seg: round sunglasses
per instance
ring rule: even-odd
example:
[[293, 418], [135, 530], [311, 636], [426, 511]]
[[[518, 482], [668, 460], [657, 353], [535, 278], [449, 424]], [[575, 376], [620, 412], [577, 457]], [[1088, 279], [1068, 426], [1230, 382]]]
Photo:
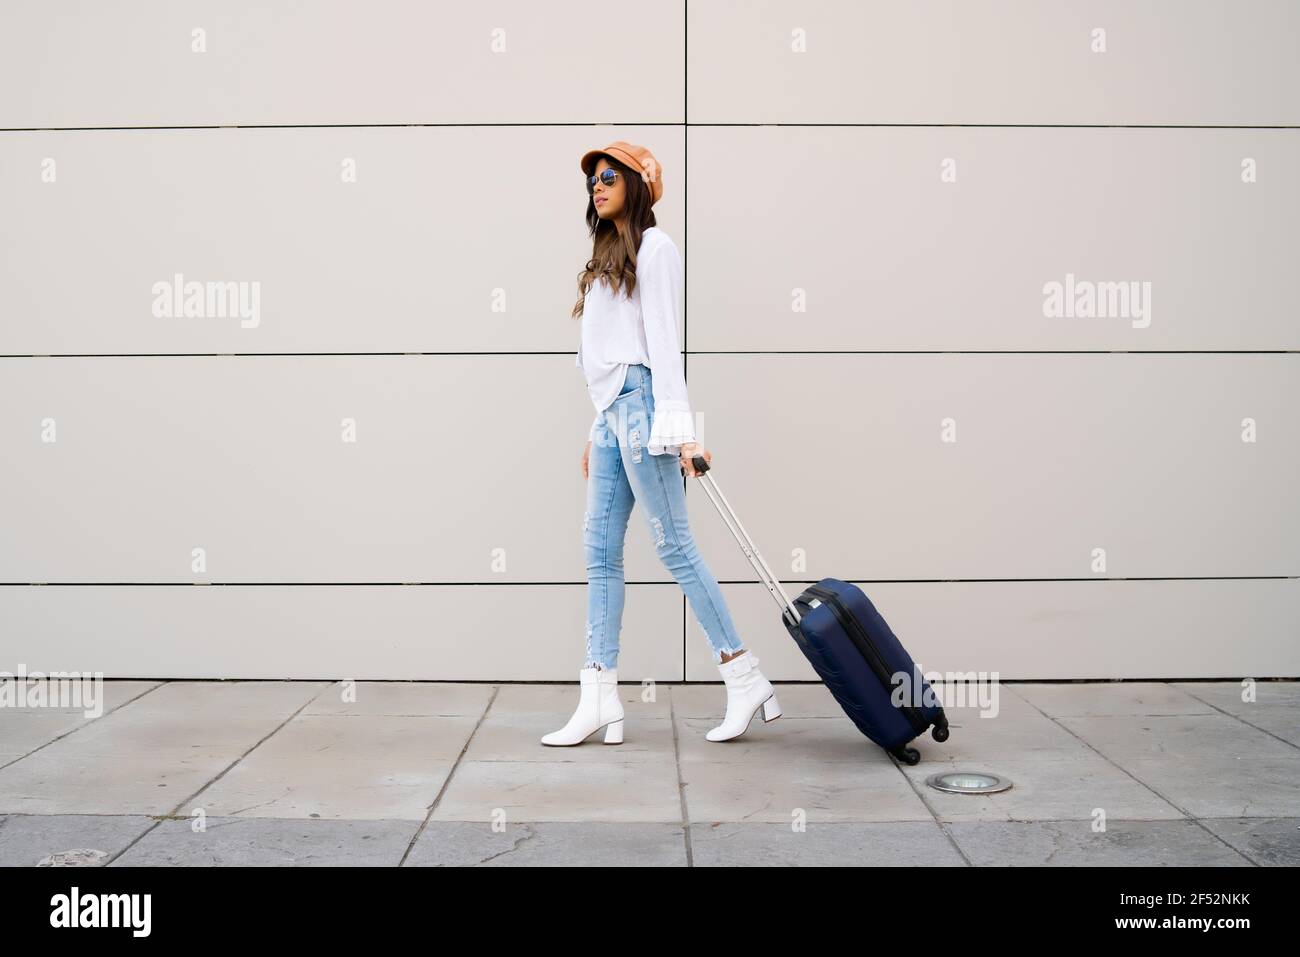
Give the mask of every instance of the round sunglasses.
[[586, 185], [589, 195], [594, 193], [594, 188], [598, 179], [608, 187], [613, 187], [618, 181], [618, 171], [612, 168], [607, 168], [599, 174], [586, 177]]

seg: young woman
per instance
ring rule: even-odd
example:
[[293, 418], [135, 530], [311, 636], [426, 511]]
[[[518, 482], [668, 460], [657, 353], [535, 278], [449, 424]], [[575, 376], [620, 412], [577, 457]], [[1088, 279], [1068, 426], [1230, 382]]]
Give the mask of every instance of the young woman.
[[584, 539], [588, 576], [588, 598], [586, 663], [580, 672], [580, 702], [565, 726], [540, 738], [545, 745], [576, 745], [603, 727], [605, 744], [622, 744], [624, 711], [618, 693], [616, 670], [625, 590], [623, 555], [624, 537], [634, 501], [640, 503], [658, 555], [683, 590], [711, 648], [728, 691], [724, 721], [705, 735], [709, 741], [723, 741], [743, 735], [761, 707], [766, 722], [781, 716], [771, 683], [759, 671], [757, 655], [743, 647], [717, 582], [696, 549], [689, 526], [683, 475], [695, 476], [694, 455], [711, 463], [711, 454], [696, 441], [676, 331], [684, 301], [682, 260], [675, 242], [658, 227], [651, 208], [663, 192], [659, 165], [648, 149], [619, 140], [602, 150], [590, 150], [580, 159], [589, 197], [586, 214], [594, 250], [579, 278], [580, 297], [571, 314], [581, 320], [580, 345], [575, 364], [583, 369], [596, 412], [581, 463], [587, 487]]

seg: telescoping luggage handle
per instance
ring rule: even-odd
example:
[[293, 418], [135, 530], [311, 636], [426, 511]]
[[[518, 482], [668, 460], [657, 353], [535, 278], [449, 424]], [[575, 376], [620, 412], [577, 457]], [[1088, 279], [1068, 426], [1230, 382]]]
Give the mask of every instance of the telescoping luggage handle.
[[763, 583], [782, 611], [789, 610], [795, 623], [801, 622], [801, 616], [760, 554], [712, 476], [708, 474], [710, 467], [704, 456], [697, 455], [692, 457], [692, 463], [701, 476], [706, 493], [715, 506]]

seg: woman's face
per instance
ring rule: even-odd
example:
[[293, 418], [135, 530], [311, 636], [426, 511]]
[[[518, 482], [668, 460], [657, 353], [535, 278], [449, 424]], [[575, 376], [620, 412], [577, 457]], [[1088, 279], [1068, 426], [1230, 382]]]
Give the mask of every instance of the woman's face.
[[[598, 179], [592, 194], [592, 200], [598, 216], [602, 219], [615, 219], [622, 215], [625, 203], [626, 187], [623, 174], [619, 173], [617, 180], [611, 187]], [[598, 178], [604, 170], [613, 168], [606, 158], [602, 156], [598, 160], [593, 172]]]

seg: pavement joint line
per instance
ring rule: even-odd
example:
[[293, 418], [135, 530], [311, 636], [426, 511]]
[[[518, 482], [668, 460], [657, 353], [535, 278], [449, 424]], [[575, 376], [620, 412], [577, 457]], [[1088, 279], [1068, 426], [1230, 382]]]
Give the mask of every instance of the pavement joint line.
[[[102, 866], [108, 866], [112, 864], [149, 834], [161, 826], [164, 820], [190, 816], [182, 814], [182, 807], [191, 803], [202, 793], [223, 777], [246, 757], [291, 721], [308, 706], [338, 682], [324, 682], [319, 690], [308, 698], [278, 725], [248, 748], [213, 777], [202, 785], [188, 797], [179, 801], [168, 815], [149, 815], [157, 818], [152, 825], [144, 830], [119, 851], [103, 861]], [[174, 683], [168, 680], [166, 684]]]
[[501, 688], [501, 684], [493, 684], [492, 692], [483, 710], [463, 745], [433, 800], [428, 807], [426, 814], [411, 839], [397, 866], [403, 866], [421, 835], [425, 830], [452, 780], [481, 725], [485, 721], [497, 698]]
[[[1265, 728], [1259, 726], [1234, 713], [1222, 708], [1210, 701], [1202, 698], [1193, 692], [1183, 688], [1177, 688], [1177, 690], [1201, 702], [1219, 713], [1236, 720], [1279, 741], [1288, 746], [1300, 750], [1300, 746], [1288, 740]], [[1169, 682], [1172, 686], [1175, 682]]]
[[96, 721], [100, 721], [121, 710], [130, 704], [151, 693], [169, 682], [165, 680], [156, 681], [154, 685], [144, 690], [101, 715], [93, 721], [84, 721], [67, 731], [0, 766], [1, 771], [51, 745], [89, 726]]
[[693, 846], [691, 836], [691, 825], [687, 798], [685, 792], [680, 753], [678, 727], [675, 709], [675, 697], [670, 686], [669, 691], [669, 717], [672, 734], [674, 753], [674, 761], [677, 774], [680, 807], [681, 811], [684, 847], [687, 867], [693, 867]]
[[[1260, 866], [1258, 862], [1230, 844], [1220, 836], [1203, 824], [1200, 819], [1163, 794], [1152, 785], [1136, 777], [1133, 773], [1099, 750], [1081, 736], [1053, 716], [1048, 714], [1023, 695], [1018, 693], [1013, 688], [1012, 693], [1022, 701], [1069, 734], [1098, 756], [1176, 810], [1186, 819], [1193, 821], [1215, 840], [1253, 866]], [[1166, 687], [1170, 687], [1170, 682], [1157, 682]]]

